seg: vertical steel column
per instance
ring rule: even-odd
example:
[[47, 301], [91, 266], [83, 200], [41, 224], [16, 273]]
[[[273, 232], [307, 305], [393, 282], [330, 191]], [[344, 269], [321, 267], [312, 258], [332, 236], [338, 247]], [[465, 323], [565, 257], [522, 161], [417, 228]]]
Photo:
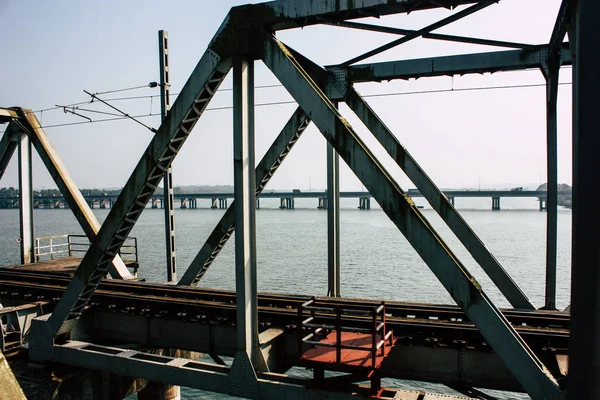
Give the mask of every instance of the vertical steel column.
[[327, 244], [328, 248], [328, 290], [327, 295], [333, 297], [340, 297], [340, 232], [339, 209], [339, 156], [331, 144], [327, 141], [327, 200], [328, 204], [327, 211], [327, 216], [328, 238]]
[[[547, 195], [545, 206], [547, 213], [546, 283], [545, 290], [545, 309], [556, 309], [556, 279], [557, 257], [557, 206], [558, 175], [557, 168], [558, 161], [557, 148], [557, 104], [559, 71], [560, 65], [558, 60], [550, 59], [547, 68], [542, 69], [546, 81], [547, 119]], [[543, 210], [543, 202], [540, 197], [540, 210]]]
[[236, 288], [237, 322], [237, 352], [236, 359], [244, 353], [254, 366], [258, 366], [258, 330], [257, 299], [256, 246], [255, 212], [256, 198], [254, 139], [254, 63], [252, 59], [237, 57], [234, 61], [233, 92], [234, 116], [234, 172], [236, 231], [235, 240]]
[[600, 223], [600, 210], [597, 199], [597, 174], [600, 169], [600, 160], [597, 155], [600, 144], [600, 135], [598, 135], [598, 112], [597, 101], [600, 90], [600, 58], [598, 48], [600, 41], [600, 31], [597, 26], [600, 19], [600, 3], [596, 0], [580, 0], [575, 3], [575, 47], [573, 75], [573, 186], [571, 316], [570, 361], [567, 398], [571, 400], [578, 399], [600, 399], [600, 313]]
[[32, 172], [32, 160], [31, 141], [29, 137], [26, 133], [20, 133], [20, 138], [18, 146], [19, 178], [20, 241], [21, 253], [21, 264], [34, 263], [34, 236], [33, 213], [33, 195]]
[[[176, 258], [175, 241], [174, 218], [174, 203], [172, 173], [172, 169], [170, 166], [165, 173], [163, 178], [164, 194], [164, 200], [163, 200], [165, 216], [165, 239], [167, 266], [167, 282], [177, 282]], [[160, 29], [159, 34], [160, 79], [161, 107], [161, 119], [164, 120], [170, 108], [170, 88], [168, 46], [168, 32]]]

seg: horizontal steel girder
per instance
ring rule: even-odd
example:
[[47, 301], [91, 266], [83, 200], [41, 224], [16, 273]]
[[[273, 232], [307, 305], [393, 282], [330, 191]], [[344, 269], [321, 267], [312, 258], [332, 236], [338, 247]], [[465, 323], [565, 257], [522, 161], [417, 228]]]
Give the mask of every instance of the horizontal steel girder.
[[559, 398], [562, 394], [556, 381], [506, 319], [488, 298], [474, 277], [469, 273], [435, 231], [406, 193], [401, 189], [358, 136], [332, 103], [295, 59], [284, 44], [273, 37], [264, 42], [263, 61], [298, 103], [311, 117], [322, 133], [378, 202], [391, 220], [398, 228], [463, 310], [532, 398], [538, 400], [552, 398]]
[[457, 211], [448, 199], [435, 184], [407, 150], [392, 133], [377, 115], [351, 86], [347, 91], [346, 103], [367, 127], [397, 164], [417, 187], [432, 207], [440, 216], [511, 304], [515, 308], [533, 309], [535, 308], [513, 280]]
[[435, 8], [451, 8], [461, 5], [477, 3], [479, 0], [322, 0], [316, 1], [279, 0], [253, 6], [251, 7], [264, 7], [266, 16], [264, 26], [271, 30], [281, 30], [319, 24], [325, 21], [341, 21], [369, 17], [378, 17], [388, 15]]
[[[489, 73], [504, 71], [512, 71], [536, 68], [541, 68], [547, 59], [549, 48], [541, 45], [538, 50], [512, 50], [496, 52], [435, 57], [411, 60], [393, 61], [358, 65], [347, 68], [349, 82], [361, 82], [384, 81], [396, 79], [406, 79], [426, 77]], [[569, 50], [563, 48], [560, 52], [563, 65], [571, 65], [571, 54]]]
[[[163, 122], [144, 153], [87, 252], [60, 301], [48, 321], [48, 329], [55, 335], [69, 331], [89, 301], [101, 278], [105, 275], [108, 264], [117, 253], [151, 197], [196, 123], [201, 116], [231, 67], [231, 58], [227, 57], [223, 59], [209, 47], [198, 63]], [[211, 44], [222, 34], [220, 30]]]
[[[304, 111], [298, 108], [288, 121], [256, 168], [256, 195], [260, 194], [309, 124], [310, 120]], [[235, 228], [235, 202], [232, 202], [182, 277], [178, 283], [180, 285], [194, 285], [199, 282], [233, 233]]]

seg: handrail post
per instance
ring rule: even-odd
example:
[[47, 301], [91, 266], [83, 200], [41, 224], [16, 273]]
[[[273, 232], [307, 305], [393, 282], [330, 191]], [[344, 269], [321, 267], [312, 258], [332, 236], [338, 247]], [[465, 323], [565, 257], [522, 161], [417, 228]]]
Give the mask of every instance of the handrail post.
[[297, 348], [298, 357], [299, 359], [302, 355], [302, 347], [303, 340], [302, 336], [303, 316], [303, 307], [302, 302], [300, 302], [298, 308], [298, 312], [297, 333]]
[[377, 313], [376, 308], [372, 313], [372, 365], [373, 370], [376, 366], [377, 344]]
[[340, 306], [336, 306], [336, 363], [339, 364], [341, 363], [341, 346], [342, 337], [341, 314], [341, 308]]
[[385, 356], [385, 349], [386, 343], [385, 345], [386, 335], [386, 317], [385, 302], [382, 301], [381, 305], [383, 306], [382, 313], [382, 317], [381, 319], [383, 324], [382, 331], [382, 338], [383, 342], [382, 349], [382, 356]]
[[36, 261], [37, 262], [41, 261], [40, 260], [40, 242], [39, 238], [36, 238], [35, 241], [35, 246], [34, 253]]

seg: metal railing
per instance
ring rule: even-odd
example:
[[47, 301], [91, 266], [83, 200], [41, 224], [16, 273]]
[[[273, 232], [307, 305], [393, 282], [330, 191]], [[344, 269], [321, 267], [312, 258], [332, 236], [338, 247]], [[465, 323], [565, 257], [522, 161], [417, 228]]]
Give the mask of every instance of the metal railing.
[[[340, 365], [342, 349], [346, 349], [371, 352], [372, 365], [375, 369], [378, 350], [382, 350], [380, 355], [385, 356], [386, 341], [390, 347], [394, 342], [393, 331], [386, 331], [386, 320], [385, 305], [383, 301], [380, 306], [361, 309], [357, 309], [354, 305], [350, 307], [335, 306], [323, 304], [317, 304], [316, 297], [298, 306], [297, 343], [298, 358], [302, 357], [304, 343], [312, 346], [335, 347], [336, 351], [336, 363]], [[353, 332], [369, 334], [373, 337], [371, 347], [347, 345], [342, 344], [342, 332]], [[372, 320], [371, 328], [341, 325], [344, 321], [349, 322], [352, 316], [370, 316]], [[317, 340], [320, 337], [325, 337], [334, 331], [336, 335], [336, 339], [334, 343]], [[332, 312], [335, 317], [335, 323], [331, 323]], [[304, 314], [305, 310], [311, 311], [309, 315]], [[328, 319], [324, 322], [319, 322], [320, 319]]]
[[[90, 245], [89, 239], [84, 235], [79, 235], [65, 234], [63, 235], [58, 235], [35, 238], [35, 244], [34, 251], [36, 262], [49, 259], [51, 260], [59, 258], [68, 257], [80, 254], [84, 255], [87, 251]], [[138, 246], [136, 237], [127, 237], [119, 252], [119, 254], [123, 260], [138, 263]]]

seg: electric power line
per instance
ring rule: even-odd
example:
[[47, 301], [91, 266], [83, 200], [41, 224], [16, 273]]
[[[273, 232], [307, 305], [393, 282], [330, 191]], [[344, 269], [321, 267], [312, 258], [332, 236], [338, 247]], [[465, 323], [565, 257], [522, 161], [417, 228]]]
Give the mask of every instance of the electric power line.
[[[443, 89], [404, 92], [379, 93], [362, 95], [363, 98], [390, 97], [410, 95], [442, 93], [480, 91], [507, 89], [532, 88], [541, 87], [545, 87], [545, 84], [523, 84], [519, 85], [492, 86], [488, 87], [478, 87]], [[91, 121], [82, 121], [70, 123], [65, 123], [41, 126], [43, 128], [50, 128], [68, 126], [114, 121], [126, 119], [130, 117], [119, 117], [109, 118]], [[255, 104], [255, 107], [295, 104], [295, 101], [291, 100], [289, 101], [281, 101], [261, 103]], [[208, 108], [204, 111], [214, 111], [232, 109], [234, 106], [217, 107]], [[160, 115], [160, 113], [149, 113], [151, 114], [134, 115], [133, 118], [143, 118]], [[563, 82], [558, 85], [571, 85], [571, 82]], [[118, 115], [112, 113], [98, 112], [109, 115]], [[83, 112], [89, 110], [77, 108]], [[156, 97], [154, 96], [144, 96], [143, 98]], [[115, 99], [108, 99], [105, 101], [115, 101]]]

